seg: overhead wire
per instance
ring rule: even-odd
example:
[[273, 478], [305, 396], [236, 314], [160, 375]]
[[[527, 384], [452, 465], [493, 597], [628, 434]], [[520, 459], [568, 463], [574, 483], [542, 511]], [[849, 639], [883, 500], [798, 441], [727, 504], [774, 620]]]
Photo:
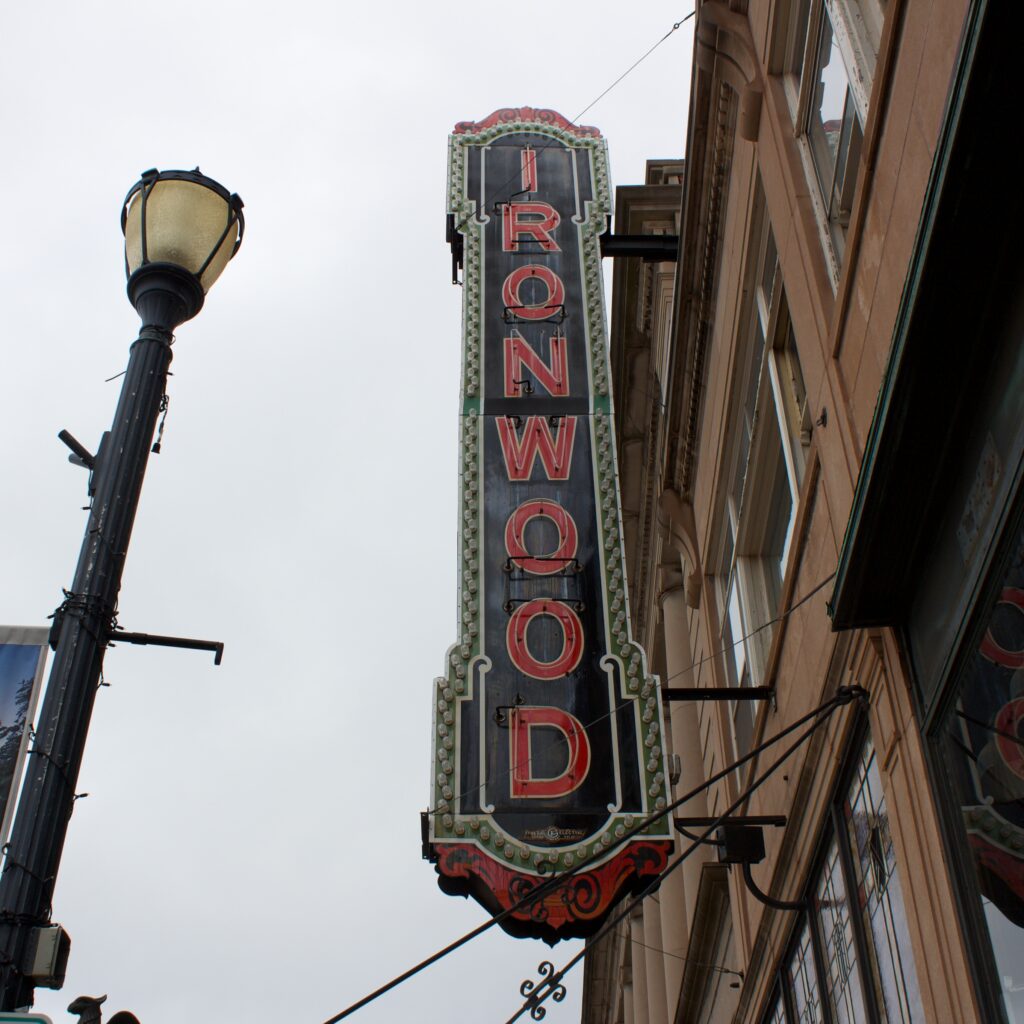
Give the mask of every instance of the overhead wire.
[[419, 973], [527, 906], [555, 891], [560, 885], [598, 860], [602, 860], [642, 831], [715, 784], [725, 779], [728, 775], [816, 718], [828, 716], [838, 707], [860, 698], [864, 692], [857, 687], [841, 687], [832, 698], [797, 719], [778, 733], [759, 744], [734, 762], [723, 768], [665, 807], [638, 821], [620, 837], [614, 838], [606, 848], [581, 860], [571, 867], [547, 878], [519, 900], [481, 924], [322, 1023], [336, 1024]]
[[[640, 946], [645, 949], [683, 962], [692, 963], [696, 967], [736, 976], [742, 979], [744, 975], [742, 971], [731, 969], [719, 965], [696, 961], [695, 959], [650, 945], [630, 936], [628, 940], [632, 945]], [[652, 893], [651, 899], [656, 898]]]
[[676, 31], [686, 22], [695, 16], [697, 10], [695, 9], [673, 24], [669, 31], [638, 59], [609, 86], [579, 113], [574, 118], [575, 122], [585, 114], [632, 72], [640, 64], [659, 47]]
[[[685, 23], [695, 16], [696, 8], [673, 24], [669, 31], [642, 55], [613, 82], [571, 119], [573, 124], [577, 124], [582, 117], [619, 84]], [[517, 179], [520, 172], [516, 172], [497, 188], [485, 202], [483, 208], [485, 210], [498, 200]], [[456, 224], [454, 230], [460, 233], [474, 215], [469, 214]], [[551, 139], [535, 151], [539, 153], [555, 145], [556, 139]]]

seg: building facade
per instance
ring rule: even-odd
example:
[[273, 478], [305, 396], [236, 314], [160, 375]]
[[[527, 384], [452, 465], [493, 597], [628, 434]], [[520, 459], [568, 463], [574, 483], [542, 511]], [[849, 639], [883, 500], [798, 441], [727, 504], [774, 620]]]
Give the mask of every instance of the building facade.
[[1017, 96], [1013, 51], [1024, 27], [1019, 5], [991, 0], [706, 0], [699, 2], [686, 160], [650, 161], [645, 185], [617, 189], [615, 233], [679, 235], [677, 262], [617, 259], [613, 278], [611, 346], [631, 620], [662, 682], [673, 800], [681, 865], [615, 931], [590, 942], [585, 964], [583, 1021], [590, 1024], [1024, 1020], [1024, 501], [1020, 486], [1024, 445], [1024, 265], [1014, 237], [1021, 220], [1021, 161], [1005, 130]]

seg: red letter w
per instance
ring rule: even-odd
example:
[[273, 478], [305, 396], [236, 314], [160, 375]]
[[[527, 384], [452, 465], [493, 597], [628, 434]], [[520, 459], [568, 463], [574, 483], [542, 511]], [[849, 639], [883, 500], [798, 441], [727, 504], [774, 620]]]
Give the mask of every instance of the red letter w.
[[499, 416], [496, 421], [508, 478], [514, 481], [530, 480], [536, 456], [539, 454], [548, 480], [568, 480], [571, 463], [576, 423], [576, 417], [563, 417], [553, 439], [547, 418], [539, 416], [529, 416], [526, 421], [522, 437], [518, 437], [513, 418]]

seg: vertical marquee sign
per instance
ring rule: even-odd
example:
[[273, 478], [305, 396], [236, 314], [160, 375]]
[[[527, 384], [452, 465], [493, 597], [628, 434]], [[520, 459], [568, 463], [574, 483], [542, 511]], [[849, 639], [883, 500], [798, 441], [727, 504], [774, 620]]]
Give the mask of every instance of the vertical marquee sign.
[[491, 913], [508, 908], [543, 880], [592, 856], [597, 858], [577, 875], [502, 922], [508, 932], [554, 940], [593, 934], [616, 899], [641, 889], [665, 866], [672, 842], [664, 817], [622, 845], [615, 843], [644, 816], [666, 805], [660, 693], [640, 648], [630, 639], [603, 306], [599, 238], [611, 213], [605, 144], [597, 129], [573, 125], [552, 110], [500, 110], [480, 123], [461, 122], [450, 137], [449, 232], [464, 261], [463, 358], [460, 481], [459, 641], [449, 650], [447, 675], [436, 680], [433, 797], [426, 840], [443, 891], [476, 897]]

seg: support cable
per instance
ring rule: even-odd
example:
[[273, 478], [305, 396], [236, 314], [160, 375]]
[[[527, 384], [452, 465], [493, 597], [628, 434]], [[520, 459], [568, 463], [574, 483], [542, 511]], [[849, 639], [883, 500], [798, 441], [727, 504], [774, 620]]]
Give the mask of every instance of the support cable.
[[[798, 749], [830, 718], [833, 711], [852, 700], [864, 700], [867, 694], [860, 686], [847, 689], [859, 691], [839, 700], [841, 691], [821, 709], [829, 708], [796, 740], [719, 815], [704, 831], [635, 897], [627, 901], [622, 910], [604, 923], [591, 939], [591, 943], [598, 941], [658, 889], [665, 878], [675, 870], [710, 837], [725, 819], [736, 810]], [[586, 947], [557, 971], [541, 972], [544, 976], [543, 982], [522, 993], [528, 996], [520, 1008], [505, 1024], [512, 1024], [528, 1011], [535, 1021], [542, 1019], [546, 1012], [542, 1005], [550, 996], [559, 1002], [564, 996], [564, 987], [561, 983], [564, 976], [587, 955]], [[563, 995], [557, 995], [560, 988]]]
[[574, 123], [578, 123], [579, 118], [585, 114], [620, 83], [637, 67], [659, 47], [676, 31], [696, 14], [696, 9], [673, 24], [669, 31], [651, 47], [588, 105], [574, 117]]
[[752, 630], [736, 641], [715, 652], [706, 655], [686, 668], [681, 669], [661, 681], [663, 685], [696, 668], [711, 660], [727, 653], [741, 643], [744, 643], [769, 627], [782, 621], [808, 601], [837, 576], [834, 571], [783, 612]]
[[[865, 697], [866, 693], [861, 687], [841, 687], [832, 698], [799, 718], [774, 736], [764, 741], [741, 758], [722, 769], [664, 808], [641, 820], [619, 838], [614, 839], [607, 848], [580, 861], [576, 865], [545, 880], [518, 901], [340, 1012], [326, 1020], [323, 1024], [336, 1024], [474, 939], [518, 911], [549, 894], [567, 880], [623, 845], [649, 825], [657, 821], [726, 777], [732, 772], [813, 720], [820, 719], [814, 728], [823, 721], [838, 707]], [[753, 790], [743, 793], [743, 799]]]
[[736, 976], [743, 980], [744, 972], [715, 964], [697, 961], [693, 958], [674, 953], [667, 950], [650, 945], [630, 936], [627, 941], [633, 945], [641, 947], [652, 952], [684, 962], [691, 963], [696, 967]]
[[[618, 85], [686, 22], [693, 18], [696, 13], [695, 9], [672, 25], [668, 32], [652, 46], [612, 83], [572, 118], [572, 124], [578, 124], [580, 118], [585, 114]], [[485, 201], [483, 208], [488, 209], [504, 195], [507, 194], [507, 190], [519, 177], [518, 171], [495, 190], [489, 199]], [[460, 234], [474, 216], [470, 213], [455, 225], [454, 230]], [[551, 147], [556, 143], [553, 139], [534, 150], [538, 154]]]

